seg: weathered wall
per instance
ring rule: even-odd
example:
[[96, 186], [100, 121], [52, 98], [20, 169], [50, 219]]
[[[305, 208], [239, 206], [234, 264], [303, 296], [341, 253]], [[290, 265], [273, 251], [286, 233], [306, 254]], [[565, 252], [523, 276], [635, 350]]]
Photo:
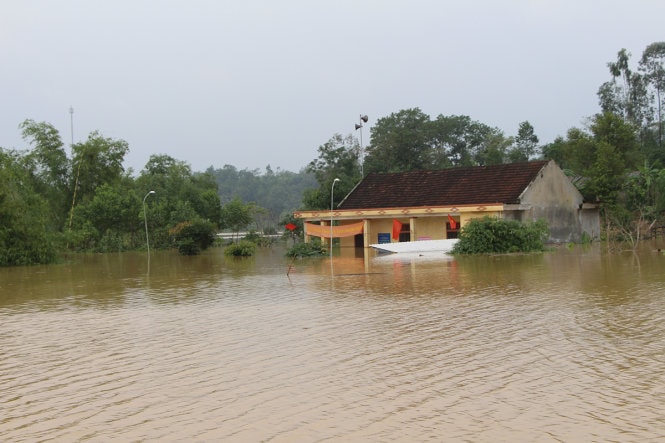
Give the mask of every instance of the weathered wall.
[[578, 242], [582, 240], [585, 234], [591, 238], [597, 238], [599, 233], [599, 222], [597, 210], [582, 210], [583, 197], [561, 170], [553, 161], [543, 168], [540, 174], [530, 185], [521, 196], [521, 204], [531, 207], [522, 216], [522, 221], [535, 221], [539, 219], [546, 219], [550, 232], [549, 241], [554, 243], [567, 242]]
[[369, 240], [369, 244], [373, 244], [378, 243], [378, 233], [391, 233], [391, 241], [396, 241], [392, 239], [392, 219], [374, 219], [369, 221], [370, 228], [369, 232], [370, 236]]
[[418, 240], [427, 239], [436, 240], [445, 239], [446, 232], [445, 225], [445, 219], [441, 217], [421, 217], [415, 219], [415, 234], [412, 240]]

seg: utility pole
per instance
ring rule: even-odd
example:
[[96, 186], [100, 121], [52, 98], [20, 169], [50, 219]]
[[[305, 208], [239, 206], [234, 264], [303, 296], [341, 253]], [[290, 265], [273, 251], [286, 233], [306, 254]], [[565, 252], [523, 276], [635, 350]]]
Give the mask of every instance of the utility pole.
[[[70, 211], [69, 223], [68, 227], [71, 232], [72, 221], [73, 219], [73, 212], [75, 204], [79, 178], [80, 173], [81, 161], [83, 159], [79, 159], [79, 162], [77, 170], [77, 174], [74, 182], [73, 197], [72, 205]], [[71, 130], [71, 142], [70, 149], [72, 153], [72, 160], [74, 156], [73, 147], [74, 140], [73, 123], [73, 118], [74, 110], [71, 105], [69, 109], [70, 114]]]

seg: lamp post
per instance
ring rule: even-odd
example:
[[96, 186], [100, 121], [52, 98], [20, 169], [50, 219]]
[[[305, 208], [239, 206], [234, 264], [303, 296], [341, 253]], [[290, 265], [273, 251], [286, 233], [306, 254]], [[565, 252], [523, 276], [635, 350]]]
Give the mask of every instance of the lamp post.
[[362, 137], [362, 133], [363, 123], [367, 123], [368, 121], [368, 117], [367, 115], [363, 115], [361, 114], [359, 119], [359, 123], [355, 124], [355, 130], [360, 130], [360, 159], [361, 173], [361, 177], [365, 176], [364, 175], [363, 171], [364, 157], [364, 153]]
[[147, 246], [148, 258], [150, 257], [149, 240], [148, 233], [147, 216], [145, 206], [145, 202], [147, 197], [152, 194], [155, 194], [155, 191], [150, 190], [145, 196], [143, 200], [143, 206], [144, 218], [146, 237], [146, 242]]
[[331, 203], [330, 224], [330, 257], [332, 260], [333, 233], [333, 195], [335, 183], [340, 181], [340, 179], [336, 177], [333, 181], [331, 188]]

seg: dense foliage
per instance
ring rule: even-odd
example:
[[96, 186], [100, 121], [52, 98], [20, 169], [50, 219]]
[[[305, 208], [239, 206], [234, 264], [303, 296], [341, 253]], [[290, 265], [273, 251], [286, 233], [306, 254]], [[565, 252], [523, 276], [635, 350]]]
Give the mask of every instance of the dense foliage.
[[215, 225], [208, 221], [198, 218], [193, 221], [188, 221], [180, 223], [170, 230], [170, 233], [173, 237], [179, 251], [182, 255], [196, 255], [211, 246], [215, 240]]
[[0, 151], [0, 266], [13, 265], [25, 265], [52, 262], [56, 256], [57, 244], [60, 239], [53, 230], [52, 221], [49, 217], [49, 201], [35, 190], [29, 174], [21, 165], [21, 157]]
[[251, 215], [252, 219], [250, 225], [258, 231], [265, 232], [278, 224], [281, 218], [291, 213], [300, 207], [304, 189], [316, 187], [317, 183], [314, 177], [311, 173], [304, 171], [296, 173], [279, 169], [275, 171], [268, 165], [263, 173], [257, 170], [239, 170], [230, 165], [224, 165], [222, 169], [207, 168], [206, 173], [214, 179], [217, 184], [217, 192], [222, 202], [226, 205], [235, 200], [252, 205]]
[[523, 223], [513, 220], [508, 220], [486, 216], [480, 219], [473, 219], [462, 228], [459, 238], [452, 251], [453, 254], [505, 253], [522, 252], [536, 252], [544, 250], [544, 245], [548, 235], [548, 228], [545, 222], [541, 220], [533, 223]]

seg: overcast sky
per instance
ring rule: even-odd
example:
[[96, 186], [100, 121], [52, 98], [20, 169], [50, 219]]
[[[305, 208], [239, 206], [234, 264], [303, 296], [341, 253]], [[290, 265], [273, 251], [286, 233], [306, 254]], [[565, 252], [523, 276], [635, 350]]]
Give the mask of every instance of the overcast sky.
[[429, 115], [464, 115], [515, 136], [519, 123], [528, 119], [542, 143], [550, 142], [598, 111], [597, 88], [610, 78], [607, 65], [622, 47], [630, 51], [634, 67], [647, 44], [665, 40], [665, 1], [661, 0], [459, 0], [318, 0], [106, 0], [0, 0], [0, 148], [28, 149], [17, 126], [27, 118], [55, 125], [67, 146], [72, 139], [70, 105], [73, 109], [73, 141], [83, 142], [91, 131], [130, 143], [125, 165], [139, 172], [152, 154], [166, 154], [189, 163], [196, 172], [231, 164], [239, 169], [273, 167], [296, 172], [318, 156], [316, 149], [337, 133], [360, 135], [354, 128], [361, 113], [370, 116], [362, 135], [367, 146], [370, 127], [380, 118], [416, 106]]

